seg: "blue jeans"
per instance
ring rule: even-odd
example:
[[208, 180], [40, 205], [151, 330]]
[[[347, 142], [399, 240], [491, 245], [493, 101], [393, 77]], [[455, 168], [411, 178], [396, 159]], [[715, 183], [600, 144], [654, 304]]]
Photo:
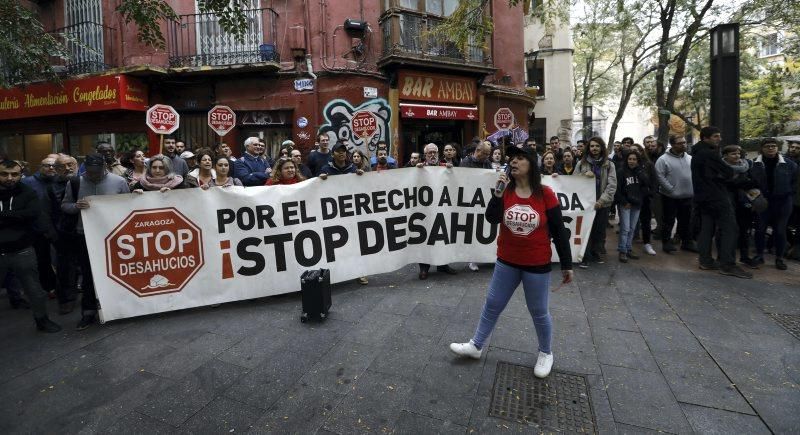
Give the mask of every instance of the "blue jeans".
[[552, 318], [549, 313], [548, 308], [550, 277], [550, 273], [537, 273], [525, 272], [519, 269], [497, 261], [494, 270], [488, 291], [488, 295], [481, 314], [481, 318], [472, 341], [478, 349], [482, 349], [487, 339], [496, 325], [497, 319], [508, 303], [518, 285], [522, 282], [528, 309], [532, 317], [539, 343], [538, 350], [545, 353], [551, 353], [552, 330]]
[[638, 222], [641, 209], [638, 207], [629, 207], [631, 208], [619, 207], [619, 233], [618, 252], [630, 253], [632, 249], [632, 242], [635, 232], [634, 230]]

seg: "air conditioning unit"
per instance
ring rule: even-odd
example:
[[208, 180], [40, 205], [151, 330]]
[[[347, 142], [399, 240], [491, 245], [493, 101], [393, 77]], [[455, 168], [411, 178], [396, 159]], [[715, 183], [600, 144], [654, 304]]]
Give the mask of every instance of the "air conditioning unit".
[[368, 27], [368, 22], [361, 20], [354, 20], [349, 18], [345, 20], [344, 25], [345, 30], [349, 33], [356, 34], [363, 34]]

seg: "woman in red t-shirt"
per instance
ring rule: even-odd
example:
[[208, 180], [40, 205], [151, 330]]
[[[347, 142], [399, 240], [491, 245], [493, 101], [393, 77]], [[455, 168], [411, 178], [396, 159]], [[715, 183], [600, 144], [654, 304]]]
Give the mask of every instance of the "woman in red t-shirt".
[[497, 243], [497, 260], [477, 329], [473, 338], [468, 343], [452, 343], [449, 348], [456, 354], [479, 359], [483, 348], [499, 317], [518, 286], [522, 282], [528, 309], [532, 317], [538, 339], [539, 351], [534, 373], [537, 377], [544, 378], [550, 373], [554, 361], [550, 347], [552, 338], [552, 321], [548, 307], [551, 265], [551, 238], [555, 246], [560, 260], [564, 285], [570, 283], [573, 277], [571, 254], [566, 230], [563, 223], [559, 201], [552, 189], [541, 184], [541, 175], [536, 165], [537, 157], [527, 150], [509, 146], [506, 153], [511, 159], [509, 163], [511, 179], [504, 172], [500, 177], [497, 188], [487, 207], [486, 220], [493, 224], [502, 223]]

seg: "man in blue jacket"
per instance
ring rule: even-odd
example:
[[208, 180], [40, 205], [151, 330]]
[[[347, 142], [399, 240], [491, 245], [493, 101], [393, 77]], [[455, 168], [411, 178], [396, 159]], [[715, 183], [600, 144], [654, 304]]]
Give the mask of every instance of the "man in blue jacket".
[[239, 179], [244, 186], [264, 186], [272, 169], [270, 159], [261, 156], [264, 151], [264, 146], [258, 137], [249, 137], [244, 141], [245, 152], [239, 159], [234, 162], [234, 177]]

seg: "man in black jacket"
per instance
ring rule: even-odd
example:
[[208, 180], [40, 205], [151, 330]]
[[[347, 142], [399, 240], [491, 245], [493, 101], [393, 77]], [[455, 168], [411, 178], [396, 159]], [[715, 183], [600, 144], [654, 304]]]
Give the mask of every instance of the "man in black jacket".
[[34, 238], [33, 224], [40, 216], [40, 201], [36, 192], [31, 188], [20, 183], [22, 168], [20, 164], [13, 160], [0, 161], [0, 281], [2, 281], [8, 271], [13, 271], [20, 281], [29, 300], [38, 331], [53, 333], [61, 330], [60, 326], [50, 320], [47, 315], [46, 306], [46, 294], [40, 285], [36, 257], [31, 242]]
[[[697, 241], [698, 247], [700, 268], [706, 270], [718, 270], [721, 274], [744, 278], [752, 278], [752, 274], [740, 268], [735, 261], [735, 254], [737, 243], [738, 228], [735, 219], [735, 213], [726, 184], [733, 180], [734, 171], [722, 161], [720, 149], [721, 134], [718, 128], [712, 126], [702, 127], [700, 133], [701, 141], [693, 146], [691, 166], [694, 200], [701, 226]], [[712, 258], [712, 241], [716, 233], [719, 238], [718, 262]]]

